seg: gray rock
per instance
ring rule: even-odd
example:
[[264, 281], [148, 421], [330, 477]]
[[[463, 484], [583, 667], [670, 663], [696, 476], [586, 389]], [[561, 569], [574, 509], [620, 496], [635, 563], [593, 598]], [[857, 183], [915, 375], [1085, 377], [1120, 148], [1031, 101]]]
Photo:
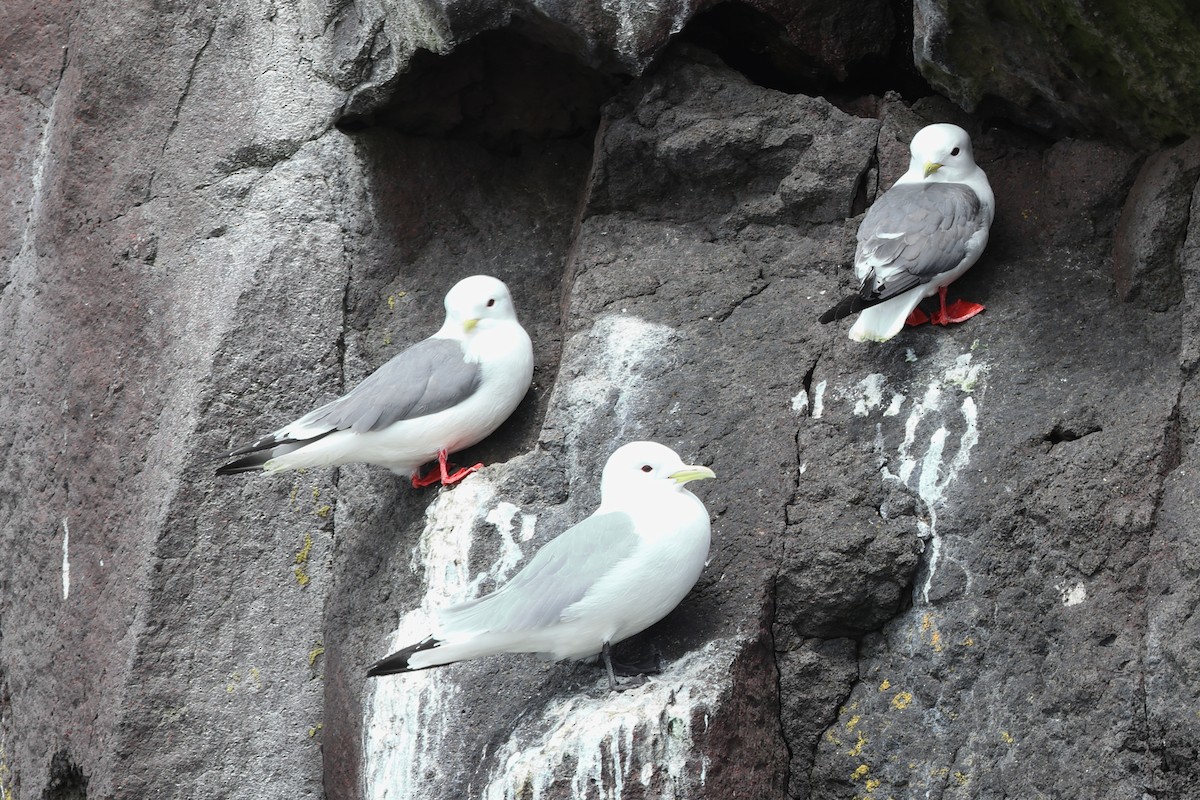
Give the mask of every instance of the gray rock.
[[[842, 104], [758, 86], [700, 49], [664, 46], [695, 8], [364, 4], [329, 7], [51, 7], [6, 6], [13, 54], [4, 67], [0, 329], [0, 794], [21, 798], [570, 797], [1189, 797], [1196, 775], [1196, 401], [1198, 192], [1190, 143], [1145, 159], [1113, 140], [1043, 139], [936, 99], [856, 98]], [[598, 468], [618, 442], [657, 438], [719, 473], [698, 489], [715, 519], [711, 560], [695, 591], [665, 621], [620, 647], [629, 658], [661, 652], [666, 670], [643, 687], [610, 697], [596, 669], [516, 655], [368, 683], [364, 668], [425, 625], [433, 604], [498, 585], [536, 547], [596, 505]], [[477, 271], [506, 279], [538, 348], [534, 390], [508, 425], [459, 459], [491, 465], [453, 490], [423, 492], [369, 467], [217, 480], [211, 474], [223, 449], [336, 395], [438, 323], [445, 287]], [[998, 195], [998, 216], [986, 255], [951, 291], [989, 306], [963, 327], [907, 330], [890, 343], [865, 348], [814, 319], [854, 282], [847, 267], [859, 214], [904, 169], [908, 138], [928, 120], [965, 124]], [[852, 78], [880, 52], [889, 19], [819, 7], [794, 17], [766, 4], [732, 22], [760, 31], [774, 70], [816, 82]], [[1105, 85], [1072, 78], [1071, 91], [1018, 116], [1025, 89], [996, 90], [1016, 119], [1099, 132]], [[1176, 103], [1154, 117], [1130, 115], [1123, 138], [1187, 127]], [[946, 86], [953, 101], [969, 102], [973, 73], [950, 63]], [[992, 71], [1024, 72], [990, 50]]]
[[1196, 133], [1200, 123], [1195, 87], [1200, 71], [1200, 35], [1193, 7], [1184, 0], [1171, 0], [1154, 4], [1088, 3], [1071, 0], [1008, 3], [1001, 7], [984, 2], [951, 2], [947, 0], [915, 0], [913, 54], [918, 68], [934, 87], [965, 109], [1000, 115], [1058, 135], [1069, 133], [1099, 138], [1119, 138], [1151, 149], [1167, 138]]
[[1191, 192], [1200, 173], [1200, 138], [1194, 138], [1182, 145], [1152, 154], [1143, 165], [1126, 201], [1116, 233], [1113, 254], [1118, 296], [1124, 301], [1137, 300], [1154, 311], [1163, 311], [1183, 299], [1179, 260], [1190, 214]]

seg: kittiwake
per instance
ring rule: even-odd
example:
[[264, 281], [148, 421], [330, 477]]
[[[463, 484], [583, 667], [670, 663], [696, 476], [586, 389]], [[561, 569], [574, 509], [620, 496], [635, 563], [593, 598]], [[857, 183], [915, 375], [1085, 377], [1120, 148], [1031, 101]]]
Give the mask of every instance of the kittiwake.
[[[381, 465], [400, 475], [411, 476], [414, 487], [457, 482], [483, 464], [449, 472], [446, 455], [473, 445], [492, 433], [517, 407], [531, 384], [534, 363], [531, 339], [518, 321], [509, 290], [503, 282], [491, 276], [477, 275], [460, 280], [445, 296], [446, 320], [436, 333], [399, 353], [345, 395], [318, 408], [282, 428], [228, 454], [233, 460], [216, 470], [219, 475], [262, 469], [267, 472], [357, 462]], [[418, 474], [419, 466], [436, 458], [438, 465], [422, 478]]]
[[417, 670], [500, 653], [538, 653], [550, 659], [583, 659], [600, 654], [607, 669], [610, 688], [616, 688], [610, 646], [651, 626], [675, 608], [695, 584], [706, 562], [710, 540], [710, 519], [704, 504], [684, 486], [690, 481], [715, 477], [710, 467], [685, 464], [671, 448], [646, 440], [623, 445], [610, 456], [601, 475], [601, 504], [591, 515], [547, 543], [511, 580], [491, 594], [440, 610], [432, 635], [379, 661], [367, 673], [371, 677]]
[[[960, 301], [946, 306], [946, 287], [976, 262], [987, 243], [995, 207], [994, 194], [982, 169], [975, 163], [968, 133], [956, 125], [942, 123], [925, 127], [912, 139], [910, 167], [869, 209], [858, 230], [855, 269], [860, 289], [820, 316], [821, 324], [860, 313], [849, 334], [856, 341], [885, 341], [896, 335], [912, 314], [912, 325], [928, 321], [943, 325], [964, 321], [985, 309], [982, 305]], [[929, 317], [917, 308], [919, 301], [938, 293], [941, 307]]]

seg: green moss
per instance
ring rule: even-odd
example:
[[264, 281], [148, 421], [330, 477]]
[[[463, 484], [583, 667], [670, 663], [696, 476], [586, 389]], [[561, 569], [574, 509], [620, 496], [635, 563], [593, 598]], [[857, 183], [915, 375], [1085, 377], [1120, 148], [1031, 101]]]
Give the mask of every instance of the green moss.
[[988, 95], [1003, 98], [1018, 108], [1033, 106], [1058, 107], [1065, 120], [1104, 135], [1110, 134], [1114, 124], [1131, 138], [1156, 140], [1200, 131], [1200, 25], [1185, 0], [1144, 0], [1135, 4], [1119, 0], [1095, 0], [1084, 5], [1074, 0], [981, 0], [954, 2], [942, 1], [947, 24], [943, 39], [932, 47], [934, 62], [917, 64], [928, 80], [970, 109]]

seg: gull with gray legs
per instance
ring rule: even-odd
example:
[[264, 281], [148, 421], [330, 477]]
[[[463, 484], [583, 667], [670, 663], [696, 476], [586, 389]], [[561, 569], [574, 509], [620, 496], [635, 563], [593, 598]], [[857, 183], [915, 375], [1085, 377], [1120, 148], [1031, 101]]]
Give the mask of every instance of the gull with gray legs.
[[440, 610], [430, 636], [381, 660], [367, 672], [372, 677], [406, 672], [503, 653], [537, 653], [551, 659], [583, 659], [599, 655], [605, 664], [610, 688], [617, 688], [610, 647], [654, 624], [675, 608], [695, 585], [706, 562], [710, 539], [710, 517], [702, 502], [684, 487], [691, 481], [715, 477], [710, 467], [685, 464], [671, 448], [652, 442], [632, 442], [617, 449], [607, 460], [600, 481], [601, 504], [592, 514], [547, 543], [511, 580], [491, 594]]

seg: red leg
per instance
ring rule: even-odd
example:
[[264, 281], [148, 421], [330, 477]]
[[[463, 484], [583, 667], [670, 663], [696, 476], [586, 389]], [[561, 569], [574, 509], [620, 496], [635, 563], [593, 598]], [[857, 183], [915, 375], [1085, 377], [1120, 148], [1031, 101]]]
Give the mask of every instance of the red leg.
[[964, 322], [985, 310], [984, 306], [980, 304], [962, 300], [957, 300], [947, 307], [946, 298], [948, 287], [939, 287], [940, 310], [933, 315], [931, 319], [932, 324], [946, 325]]
[[442, 485], [452, 485], [462, 480], [468, 475], [477, 471], [485, 465], [481, 462], [469, 467], [464, 467], [459, 469], [453, 473], [442, 478]]
[[444, 486], [452, 485], [460, 481], [468, 475], [478, 470], [484, 466], [481, 462], [469, 467], [461, 468], [453, 473], [449, 473], [447, 460], [448, 454], [444, 448], [438, 452], [438, 466], [429, 470], [424, 476], [416, 475], [412, 476], [412, 484], [414, 488], [424, 488], [439, 482]]
[[440, 481], [444, 483], [447, 472], [447, 453], [445, 449], [438, 450], [438, 466], [430, 469], [423, 477], [418, 474], [413, 474], [412, 481], [413, 488], [424, 488], [439, 482]]

